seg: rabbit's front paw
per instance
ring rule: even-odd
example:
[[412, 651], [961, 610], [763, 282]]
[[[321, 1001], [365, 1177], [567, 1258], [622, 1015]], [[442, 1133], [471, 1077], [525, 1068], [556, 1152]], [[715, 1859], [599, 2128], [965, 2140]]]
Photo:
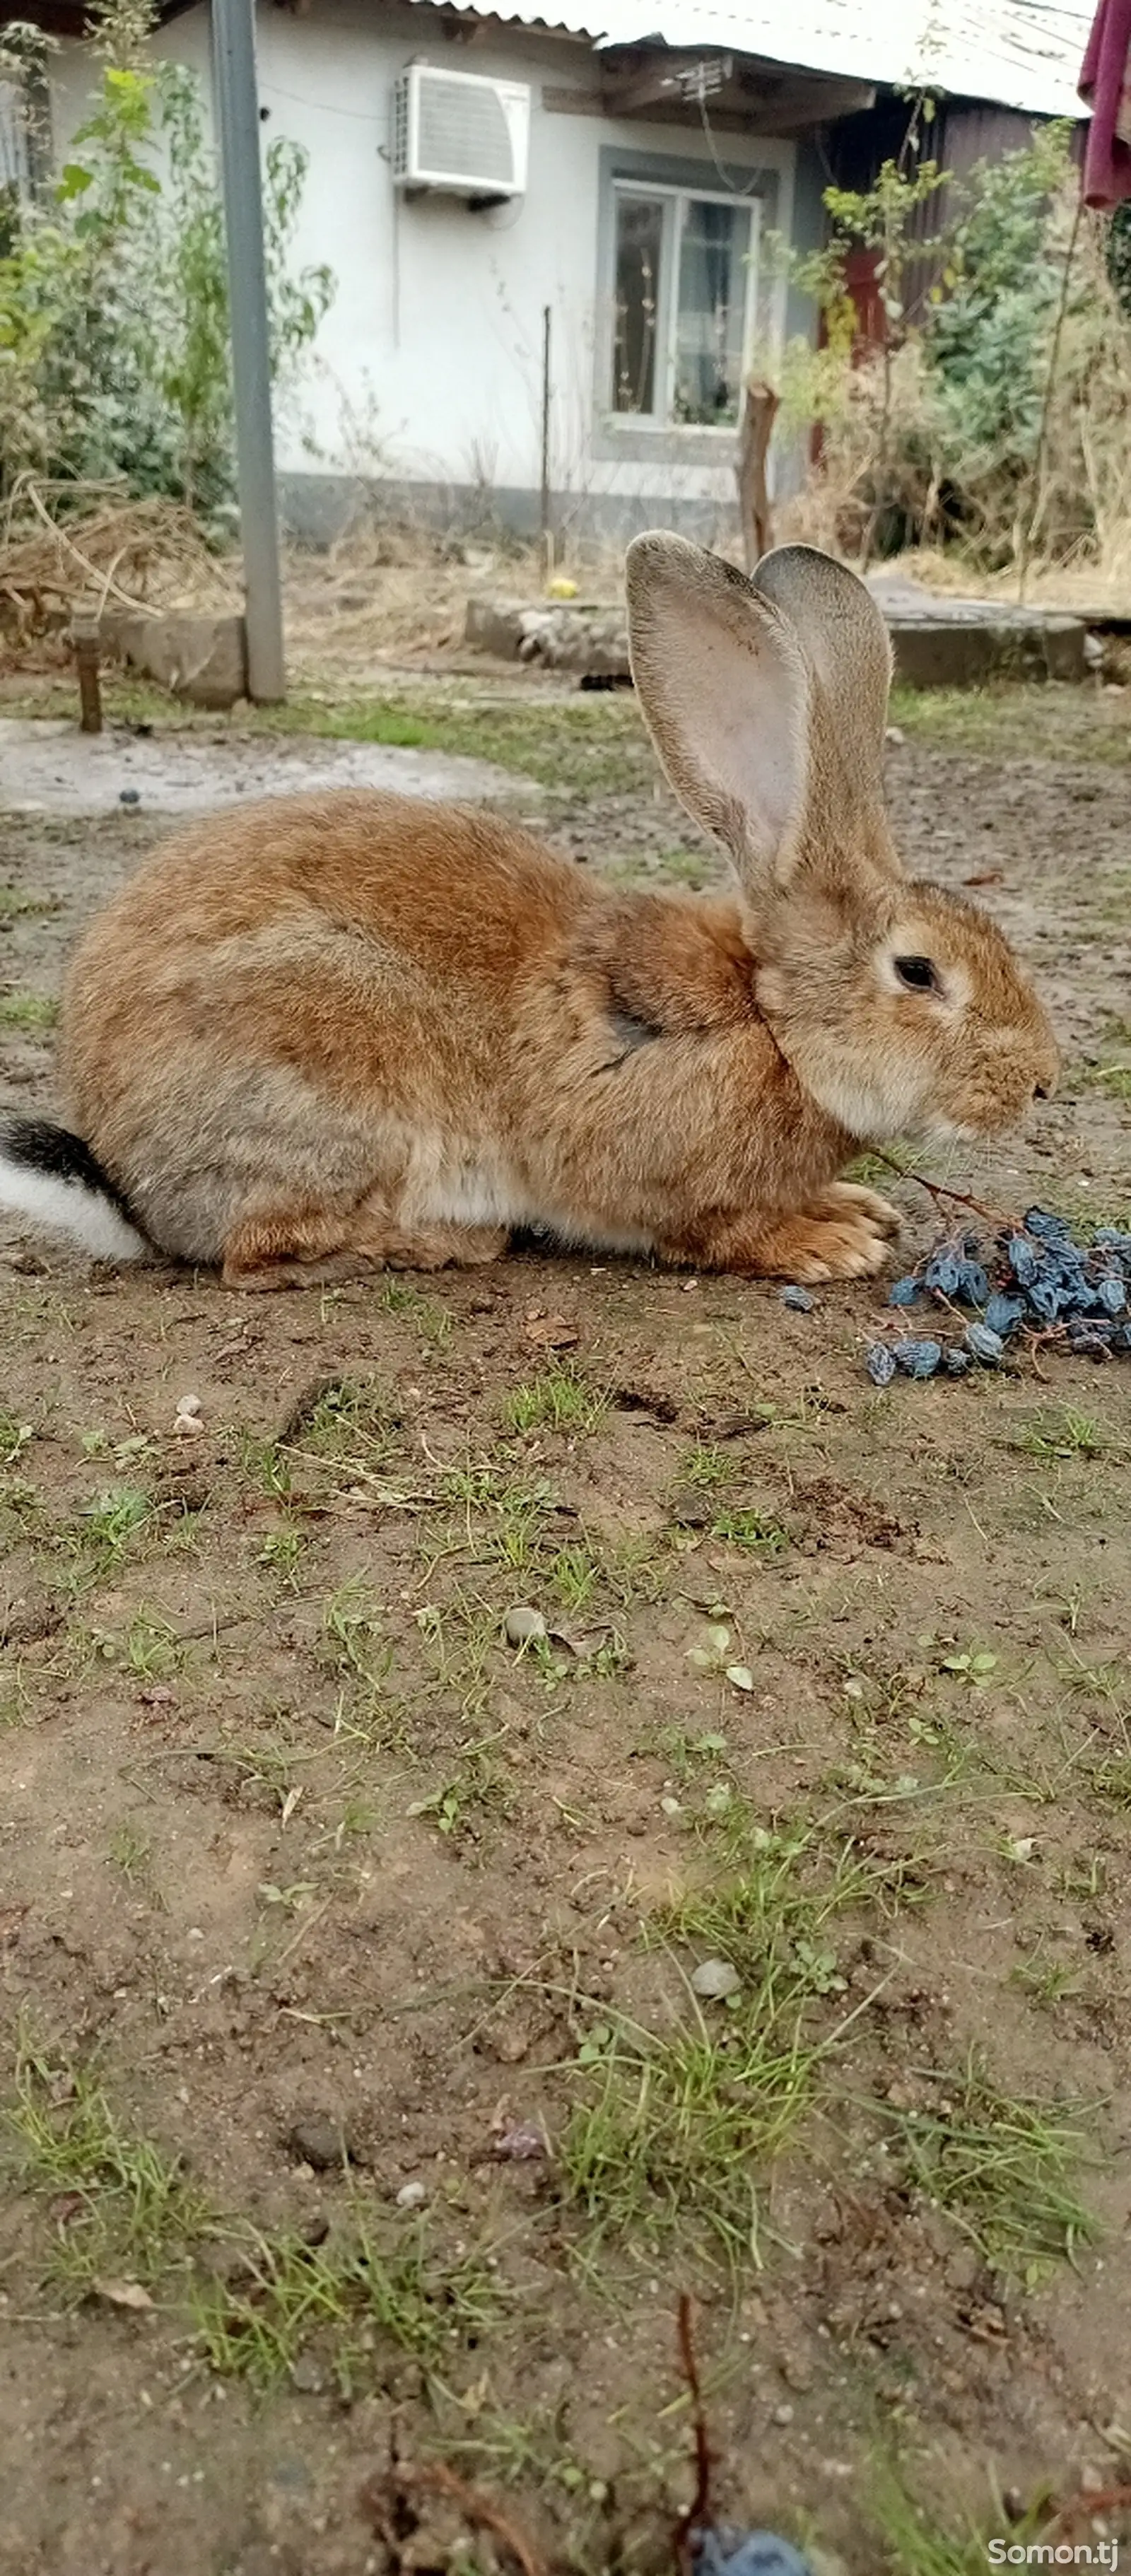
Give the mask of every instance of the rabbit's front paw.
[[827, 1215], [807, 1212], [782, 1223], [759, 1268], [804, 1284], [874, 1275], [883, 1267], [888, 1251], [888, 1233], [872, 1218], [859, 1210]]
[[887, 1239], [895, 1239], [901, 1231], [902, 1221], [898, 1210], [880, 1194], [865, 1186], [847, 1182], [834, 1182], [822, 1195], [820, 1207], [822, 1213], [827, 1209], [831, 1213], [864, 1217]]

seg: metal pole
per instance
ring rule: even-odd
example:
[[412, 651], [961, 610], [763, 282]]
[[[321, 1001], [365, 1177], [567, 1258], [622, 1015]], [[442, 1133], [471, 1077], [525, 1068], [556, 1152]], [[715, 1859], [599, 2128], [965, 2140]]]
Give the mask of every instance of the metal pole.
[[249, 697], [260, 702], [280, 701], [286, 695], [274, 461], [255, 48], [255, 0], [212, 0], [213, 82], [222, 167], [228, 269], [240, 519], [244, 572]]
[[552, 310], [548, 304], [543, 310], [541, 442], [540, 532], [544, 575], [548, 580], [553, 568], [553, 537], [551, 519], [550, 445], [551, 441], [551, 344]]

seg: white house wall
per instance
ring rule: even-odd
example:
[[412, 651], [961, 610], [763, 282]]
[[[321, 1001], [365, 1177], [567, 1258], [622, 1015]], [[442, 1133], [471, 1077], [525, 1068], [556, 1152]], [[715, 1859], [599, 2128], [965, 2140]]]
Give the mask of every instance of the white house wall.
[[[582, 87], [594, 77], [587, 47], [513, 28], [466, 48], [450, 44], [427, 11], [366, 8], [363, 0], [315, 0], [303, 16], [273, 5], [258, 12], [259, 78], [265, 139], [286, 134], [306, 147], [309, 169], [296, 245], [299, 262], [328, 262], [338, 285], [298, 397], [283, 407], [278, 456], [293, 506], [307, 477], [312, 505], [325, 476], [378, 478], [419, 487], [483, 488], [531, 502], [539, 487], [543, 307], [552, 308], [551, 483], [560, 508], [638, 498], [729, 509], [733, 493], [731, 441], [721, 437], [718, 464], [680, 461], [669, 434], [653, 460], [594, 458], [599, 155], [610, 147], [702, 164], [705, 186], [720, 186], [707, 139], [698, 123], [651, 125], [544, 109], [543, 85]], [[393, 186], [388, 156], [392, 84], [409, 60], [419, 59], [526, 83], [532, 92], [529, 181], [525, 198], [483, 213], [439, 195], [404, 204]], [[717, 146], [728, 163], [777, 169], [781, 226], [791, 229], [795, 151], [793, 143], [730, 134]], [[87, 48], [72, 44], [55, 58], [55, 140], [61, 147], [82, 110], [91, 70]], [[196, 7], [160, 32], [156, 51], [208, 74], [208, 16]], [[773, 321], [780, 328], [783, 290], [775, 290]]]

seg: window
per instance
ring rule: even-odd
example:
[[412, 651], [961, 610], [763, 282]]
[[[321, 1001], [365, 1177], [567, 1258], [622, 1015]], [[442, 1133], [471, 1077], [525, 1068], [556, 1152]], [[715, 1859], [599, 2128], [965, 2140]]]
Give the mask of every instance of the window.
[[617, 182], [614, 191], [614, 288], [610, 404], [613, 413], [660, 426], [728, 427], [737, 422], [753, 285], [757, 208], [750, 202], [656, 185]]

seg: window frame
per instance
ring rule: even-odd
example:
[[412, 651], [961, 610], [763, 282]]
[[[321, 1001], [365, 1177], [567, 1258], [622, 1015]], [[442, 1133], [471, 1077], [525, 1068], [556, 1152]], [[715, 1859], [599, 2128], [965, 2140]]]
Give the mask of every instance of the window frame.
[[[725, 195], [708, 156], [641, 148], [637, 137], [599, 146], [594, 267], [595, 307], [591, 346], [591, 405], [588, 453], [593, 464], [720, 468], [729, 462], [727, 443], [735, 438], [735, 428], [677, 423], [638, 413], [617, 413], [611, 406], [615, 339], [616, 271], [615, 190], [619, 181], [636, 194], [668, 190], [690, 197]], [[744, 360], [748, 362], [752, 340], [775, 348], [784, 336], [787, 290], [785, 277], [770, 273], [767, 262], [758, 260], [758, 247], [768, 231], [792, 238], [796, 147], [790, 139], [732, 138], [728, 133], [724, 160], [739, 193], [757, 207], [759, 243], [748, 274], [752, 293], [747, 316]]]
[[684, 422], [672, 410], [678, 355], [679, 292], [686, 210], [692, 202], [744, 207], [749, 219], [749, 240], [746, 252], [739, 372], [745, 374], [752, 344], [759, 289], [761, 233], [761, 199], [755, 194], [740, 196], [717, 187], [695, 186], [617, 175], [612, 180], [612, 316], [606, 396], [611, 395], [616, 343], [616, 272], [619, 203], [626, 197], [659, 201], [665, 209], [662, 229], [657, 304], [663, 318], [658, 318], [653, 376], [660, 407], [650, 412], [621, 410], [608, 398], [605, 407], [610, 422], [624, 423], [652, 435], [696, 435], [732, 439], [738, 423]]

